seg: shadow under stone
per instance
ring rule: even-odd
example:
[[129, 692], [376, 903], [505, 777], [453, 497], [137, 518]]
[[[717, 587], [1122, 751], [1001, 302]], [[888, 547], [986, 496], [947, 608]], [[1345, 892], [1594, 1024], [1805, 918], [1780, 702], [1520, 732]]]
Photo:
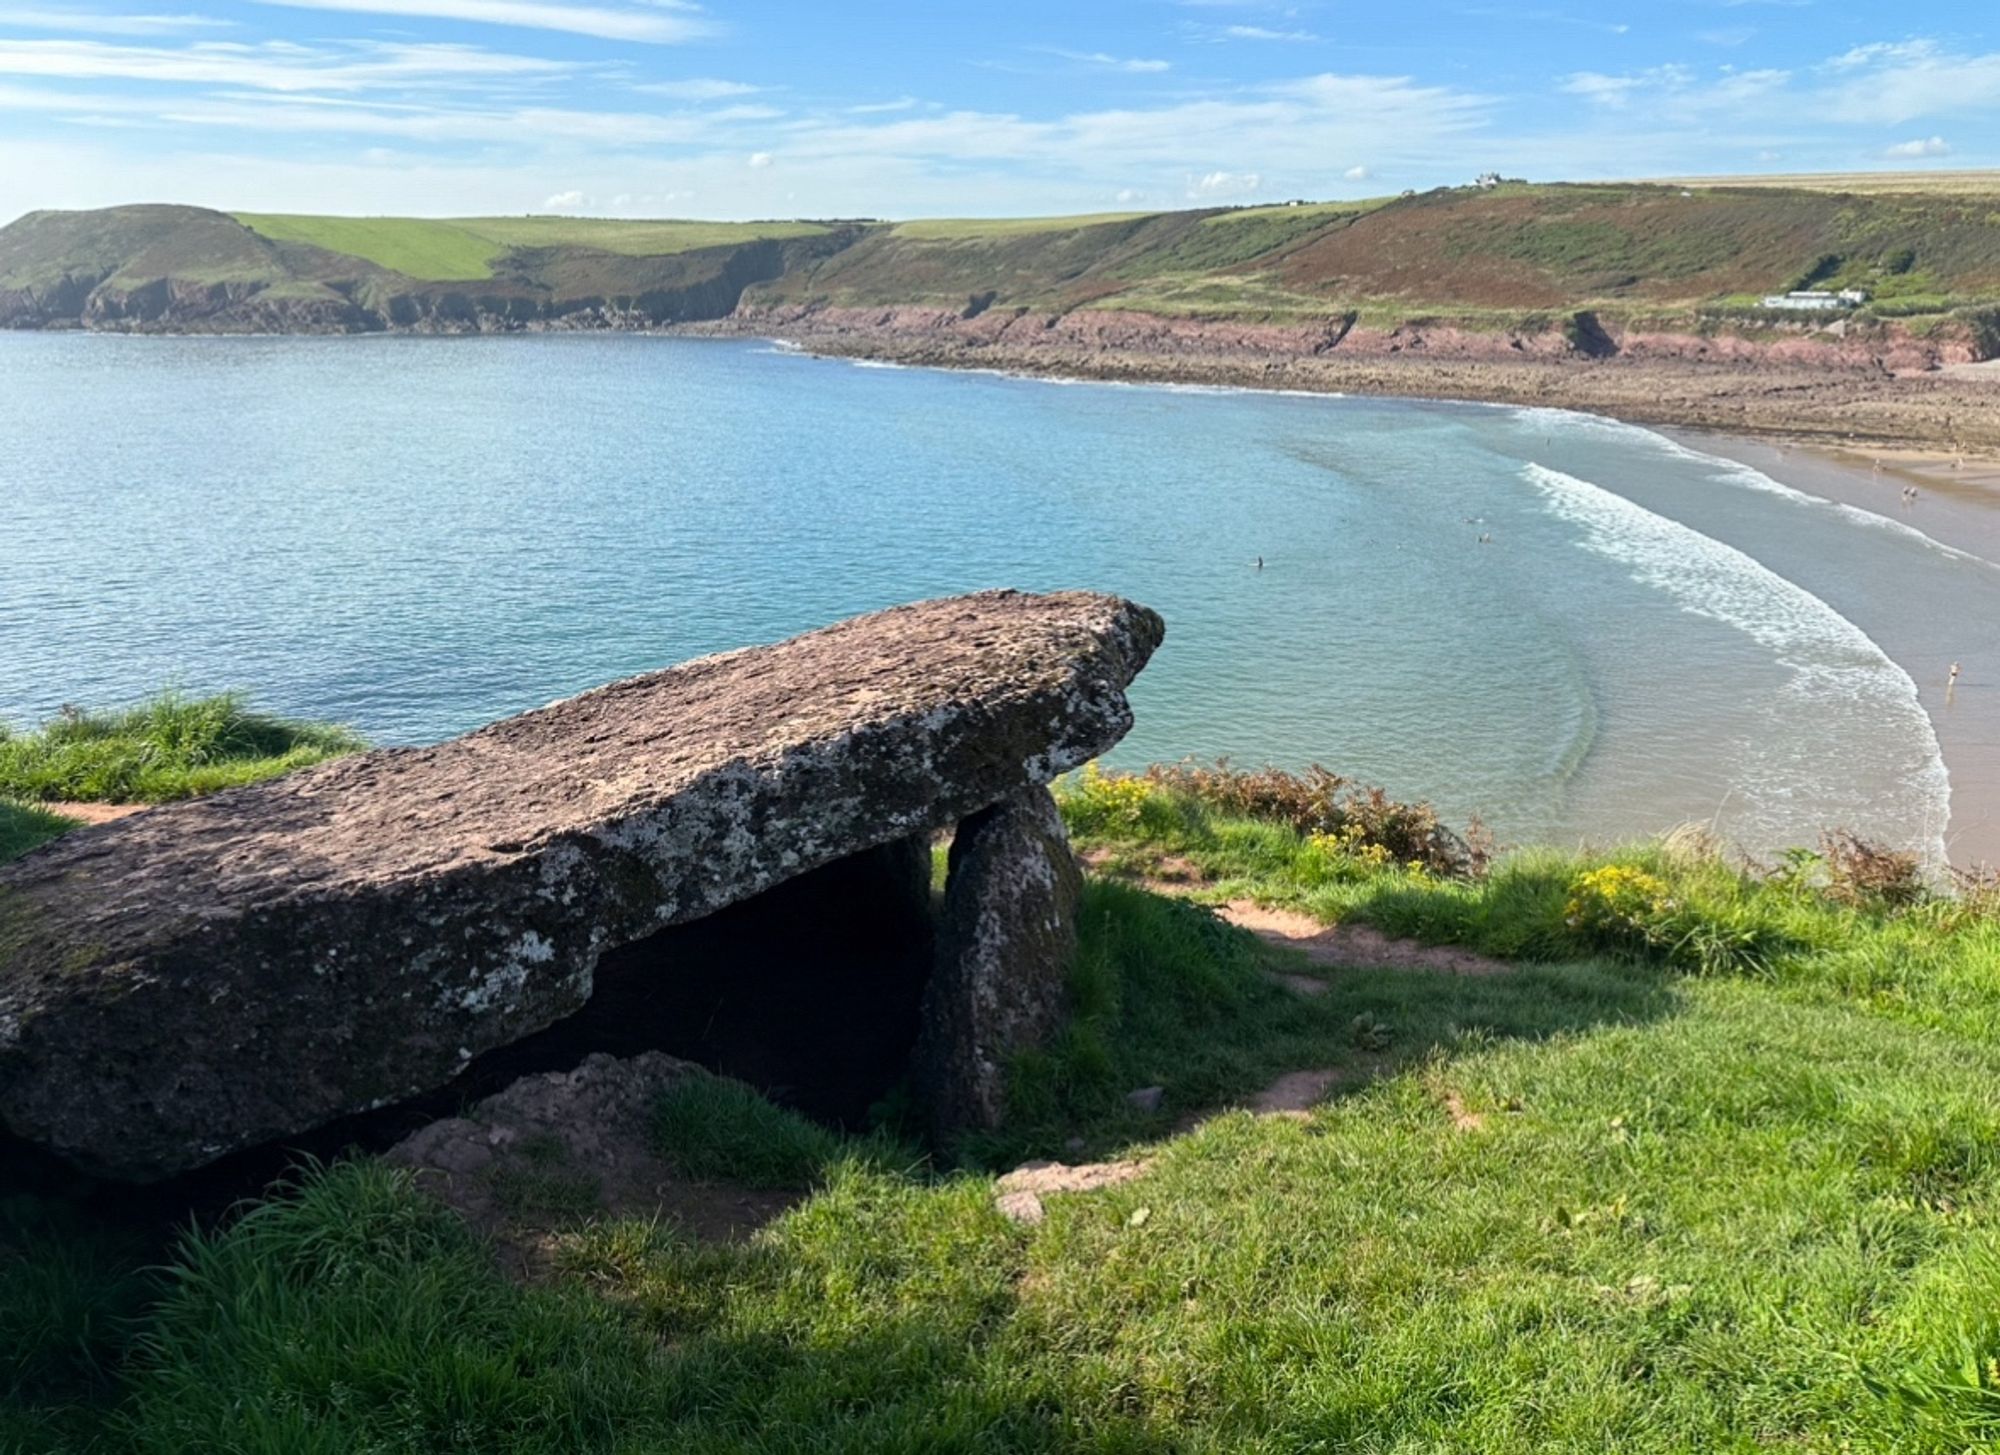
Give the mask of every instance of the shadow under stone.
[[419, 1129], [536, 1073], [571, 1070], [597, 1051], [624, 1058], [655, 1049], [750, 1083], [781, 1104], [844, 1130], [862, 1127], [874, 1106], [903, 1082], [919, 1032], [922, 997], [933, 971], [934, 937], [929, 841], [915, 837], [839, 860], [697, 921], [672, 927], [604, 954], [597, 965], [593, 995], [576, 1013], [534, 1034], [476, 1058], [444, 1087], [232, 1155], [172, 1179], [141, 1186], [100, 1181], [17, 1139], [0, 1136], [0, 1190], [76, 1199], [121, 1222], [164, 1225], [216, 1219], [242, 1198], [260, 1195], [307, 1159], [330, 1160], [350, 1151], [379, 1153]]
[[692, 923], [676, 926], [606, 953], [597, 964], [593, 996], [577, 1013], [532, 1036], [479, 1058], [460, 1079], [479, 1081], [482, 1096], [530, 1072], [569, 1069], [593, 1051], [626, 1057], [651, 1049], [666, 1052], [752, 1084], [780, 1104], [837, 1127], [855, 1129], [903, 1078], [919, 1032], [921, 1001], [933, 968], [931, 858], [927, 841], [913, 838], [840, 860]]

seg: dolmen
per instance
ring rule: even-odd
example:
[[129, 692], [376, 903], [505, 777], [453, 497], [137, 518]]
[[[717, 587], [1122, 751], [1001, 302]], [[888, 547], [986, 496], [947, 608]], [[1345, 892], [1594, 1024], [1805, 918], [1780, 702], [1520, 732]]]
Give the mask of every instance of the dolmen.
[[1109, 595], [990, 592], [898, 608], [607, 685], [431, 747], [379, 750], [71, 833], [0, 870], [0, 1127], [100, 1177], [152, 1181], [447, 1085], [475, 1059], [569, 1017], [590, 998], [600, 958], [839, 862], [878, 863], [927, 887], [932, 838], [955, 828], [910, 1077], [936, 1125], [950, 1131], [997, 1121], [1006, 1063], [1058, 1025], [1076, 930], [1077, 871], [1047, 784], [1113, 747], [1132, 726], [1126, 690], [1164, 636], [1155, 612]]

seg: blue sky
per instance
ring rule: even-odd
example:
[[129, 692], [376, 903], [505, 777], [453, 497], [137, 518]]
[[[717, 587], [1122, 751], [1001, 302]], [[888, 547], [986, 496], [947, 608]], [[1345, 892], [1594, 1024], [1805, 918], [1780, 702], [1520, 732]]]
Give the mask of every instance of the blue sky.
[[1539, 180], [2000, 165], [2000, 0], [1632, 0], [1265, 3], [1261, 0], [870, 0], [88, 0], [0, 0], [0, 220], [31, 209], [170, 199], [232, 208], [439, 215], [544, 211], [642, 217], [1022, 215], [1372, 195], [1465, 180], [1486, 168]]

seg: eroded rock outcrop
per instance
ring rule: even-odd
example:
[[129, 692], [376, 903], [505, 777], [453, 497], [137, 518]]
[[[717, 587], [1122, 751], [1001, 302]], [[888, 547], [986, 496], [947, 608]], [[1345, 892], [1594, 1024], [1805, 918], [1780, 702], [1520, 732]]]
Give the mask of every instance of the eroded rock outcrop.
[[610, 685], [431, 748], [380, 751], [72, 834], [0, 871], [0, 1122], [89, 1170], [130, 1179], [152, 1179], [444, 1084], [480, 1054], [551, 1024], [586, 1001], [600, 955], [862, 850], [951, 826], [1106, 751], [1131, 725], [1125, 689], [1164, 635], [1156, 614], [1115, 597], [997, 592], [905, 607]]

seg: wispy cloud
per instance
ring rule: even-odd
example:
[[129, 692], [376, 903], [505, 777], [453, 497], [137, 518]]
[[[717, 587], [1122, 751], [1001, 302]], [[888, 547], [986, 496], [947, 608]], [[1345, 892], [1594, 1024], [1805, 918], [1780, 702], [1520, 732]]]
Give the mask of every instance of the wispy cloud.
[[619, 8], [561, 3], [556, 0], [254, 0], [260, 4], [294, 8], [416, 18], [434, 18], [511, 27], [567, 32], [605, 39], [648, 44], [678, 44], [714, 35], [716, 27], [691, 5], [667, 0], [658, 8]]
[[405, 86], [419, 81], [436, 88], [458, 82], [549, 77], [576, 70], [570, 63], [445, 44], [358, 43], [335, 50], [278, 42], [249, 45], [216, 42], [177, 48], [131, 46], [89, 41], [0, 41], [0, 74], [71, 80], [119, 80], [222, 86], [277, 92], [348, 91]]
[[1100, 69], [1136, 74], [1152, 74], [1171, 70], [1171, 62], [1163, 59], [1121, 57], [1101, 52], [1082, 52], [1051, 48], [1047, 53], [1066, 60]]
[[1950, 51], [1937, 42], [1923, 39], [1862, 45], [1801, 69], [1723, 67], [1705, 71], [1675, 63], [1622, 73], [1576, 72], [1561, 79], [1560, 90], [1616, 110], [1641, 99], [1660, 122], [1714, 127], [1751, 122], [1900, 125], [1929, 117], [1990, 114], [2000, 106], [2000, 53], [1970, 54]]
[[114, 14], [60, 10], [0, 9], [0, 29], [27, 29], [62, 32], [75, 35], [102, 35], [131, 37], [156, 36], [198, 31], [230, 28], [232, 21], [195, 14]]
[[1928, 138], [1916, 139], [1888, 146], [1885, 151], [1886, 156], [1899, 159], [1925, 159], [1949, 156], [1953, 149], [1942, 136], [1932, 136]]
[[1263, 26], [1239, 24], [1221, 27], [1221, 34], [1225, 39], [1276, 42], [1314, 42], [1322, 39], [1317, 34], [1300, 29], [1279, 30]]
[[1188, 195], [1191, 199], [1208, 200], [1240, 198], [1256, 194], [1261, 187], [1263, 179], [1259, 173], [1218, 170], [1189, 180]]
[[638, 92], [690, 101], [716, 100], [759, 93], [764, 88], [748, 83], [709, 78], [695, 78], [678, 80], [635, 83], [629, 88]]

